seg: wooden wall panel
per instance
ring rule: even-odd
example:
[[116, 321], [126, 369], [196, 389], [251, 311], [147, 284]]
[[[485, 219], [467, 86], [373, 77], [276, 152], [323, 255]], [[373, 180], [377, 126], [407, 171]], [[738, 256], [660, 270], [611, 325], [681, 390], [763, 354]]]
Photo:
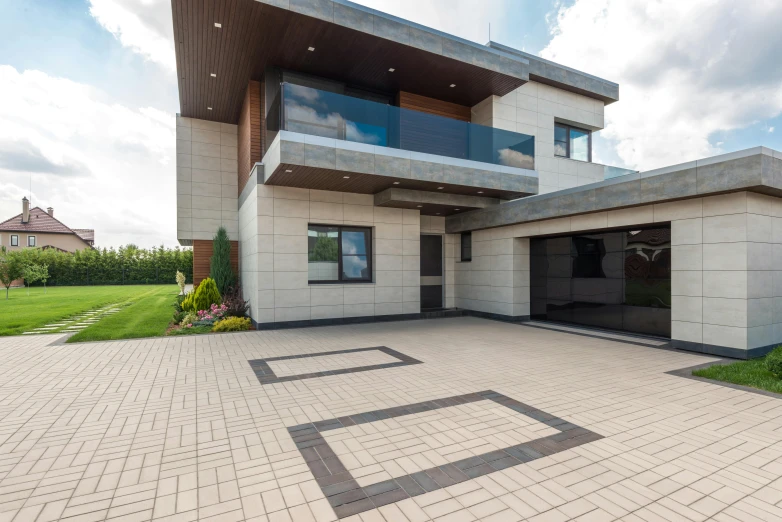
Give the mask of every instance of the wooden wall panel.
[[437, 115], [468, 122], [471, 122], [471, 109], [470, 107], [406, 92], [400, 91], [398, 95], [398, 103], [400, 107]]
[[262, 159], [265, 148], [262, 130], [265, 126], [262, 107], [263, 86], [261, 82], [255, 81], [250, 81], [246, 90], [238, 125], [238, 192], [240, 195], [248, 180], [253, 166]]
[[[210, 270], [210, 259], [213, 253], [213, 240], [193, 240], [193, 281], [194, 285], [198, 284], [204, 279], [209, 276]], [[239, 273], [239, 246], [238, 241], [230, 241], [231, 245], [231, 249], [230, 258], [232, 267], [238, 276]]]

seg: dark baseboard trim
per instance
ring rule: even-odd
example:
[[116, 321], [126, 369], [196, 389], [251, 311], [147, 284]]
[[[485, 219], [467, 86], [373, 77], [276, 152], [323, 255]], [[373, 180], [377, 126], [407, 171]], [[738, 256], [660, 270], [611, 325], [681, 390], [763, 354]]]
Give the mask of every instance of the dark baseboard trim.
[[744, 350], [735, 348], [716, 345], [678, 340], [672, 340], [671, 343], [673, 347], [679, 350], [688, 351], [711, 355], [736, 359], [751, 359], [761, 357], [765, 355], [775, 348], [780, 343]]
[[511, 316], [500, 314], [476, 311], [463, 309], [463, 315], [476, 317], [489, 319], [503, 322], [514, 323], [522, 323], [530, 320], [530, 315], [518, 316]]

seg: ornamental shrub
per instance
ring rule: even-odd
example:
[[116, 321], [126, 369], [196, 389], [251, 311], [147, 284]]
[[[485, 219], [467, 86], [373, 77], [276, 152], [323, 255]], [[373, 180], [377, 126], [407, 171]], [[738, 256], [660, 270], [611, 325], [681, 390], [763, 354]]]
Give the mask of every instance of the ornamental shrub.
[[195, 286], [193, 290], [184, 296], [180, 302], [178, 297], [177, 300], [181, 311], [185, 311], [196, 312], [195, 303], [194, 301], [195, 295], [200, 285], [200, 284]]
[[210, 259], [210, 278], [214, 280], [220, 295], [226, 295], [230, 287], [234, 285], [236, 281], [236, 276], [230, 262], [231, 245], [226, 229], [221, 226], [214, 237], [213, 242], [213, 254]]
[[229, 289], [228, 293], [223, 294], [223, 300], [222, 304], [226, 307], [225, 315], [233, 317], [243, 317], [247, 315], [250, 306], [249, 302], [244, 300], [243, 298], [241, 286], [237, 284]]
[[192, 312], [188, 312], [184, 317], [179, 324], [183, 327], [188, 327], [186, 326], [191, 325], [195, 322], [198, 321], [198, 317], [196, 313]]
[[202, 281], [194, 292], [193, 303], [193, 311], [204, 310], [209, 310], [212, 304], [221, 304], [221, 297], [214, 279], [208, 277]]
[[251, 322], [249, 318], [235, 317], [229, 317], [216, 322], [212, 331], [217, 332], [223, 332], [246, 331], [251, 329]]
[[766, 355], [765, 361], [765, 365], [766, 369], [776, 377], [782, 380], [782, 344], [781, 346], [776, 347], [773, 351]]
[[180, 289], [180, 295], [184, 295], [184, 291], [186, 283], [186, 278], [185, 274], [177, 270], [175, 278], [176, 282]]

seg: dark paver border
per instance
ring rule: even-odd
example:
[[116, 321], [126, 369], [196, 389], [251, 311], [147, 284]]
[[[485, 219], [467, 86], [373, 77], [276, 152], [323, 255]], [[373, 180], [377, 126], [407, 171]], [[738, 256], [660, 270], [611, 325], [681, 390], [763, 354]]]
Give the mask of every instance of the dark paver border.
[[[513, 466], [517, 465], [601, 439], [601, 435], [491, 390], [439, 399], [293, 426], [287, 428], [301, 454], [338, 517], [342, 518], [439, 489]], [[323, 432], [361, 424], [475, 402], [487, 399], [556, 429], [559, 433], [517, 445], [456, 461], [419, 472], [361, 487], [341, 462], [323, 436]]]
[[[397, 351], [384, 346], [376, 346], [378, 347], [359, 348], [334, 351], [275, 357], [248, 361], [261, 384], [268, 384], [335, 375], [345, 374], [417, 364], [422, 364], [422, 362]], [[267, 363], [277, 361], [317, 357], [360, 352], [366, 351], [379, 351], [396, 358], [400, 361], [382, 364], [357, 367], [278, 377]]]
[[720, 386], [770, 397], [778, 399], [782, 399], [782, 394], [748, 386], [736, 384], [724, 381], [697, 376], [692, 374], [693, 371], [707, 368], [712, 366], [721, 365], [727, 365], [737, 362], [741, 362], [744, 360], [730, 359], [721, 359], [716, 361], [683, 368], [666, 372], [666, 374], [685, 378], [698, 381]]

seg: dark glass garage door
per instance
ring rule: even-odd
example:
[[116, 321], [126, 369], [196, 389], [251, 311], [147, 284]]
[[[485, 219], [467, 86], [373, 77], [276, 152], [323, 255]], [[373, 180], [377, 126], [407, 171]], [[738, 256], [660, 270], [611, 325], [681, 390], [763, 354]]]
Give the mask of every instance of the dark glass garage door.
[[670, 226], [664, 227], [593, 233], [551, 238], [531, 239], [531, 318], [573, 323], [596, 327], [669, 337], [671, 331]]

